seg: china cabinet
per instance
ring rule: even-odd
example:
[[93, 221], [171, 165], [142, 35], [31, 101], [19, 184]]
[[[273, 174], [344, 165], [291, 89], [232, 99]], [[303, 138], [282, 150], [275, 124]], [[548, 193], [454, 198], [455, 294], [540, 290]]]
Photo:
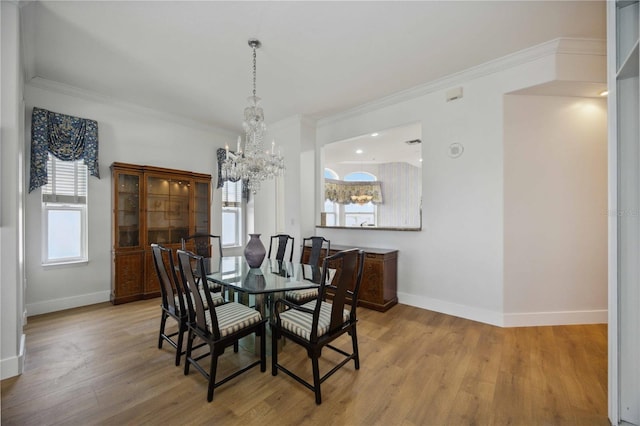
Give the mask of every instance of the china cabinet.
[[113, 256], [111, 301], [115, 304], [159, 296], [160, 290], [154, 266], [150, 244], [157, 243], [173, 249], [180, 248], [182, 237], [196, 233], [210, 233], [211, 175], [156, 167], [121, 163], [113, 163], [111, 167], [113, 190], [113, 217], [112, 224]]

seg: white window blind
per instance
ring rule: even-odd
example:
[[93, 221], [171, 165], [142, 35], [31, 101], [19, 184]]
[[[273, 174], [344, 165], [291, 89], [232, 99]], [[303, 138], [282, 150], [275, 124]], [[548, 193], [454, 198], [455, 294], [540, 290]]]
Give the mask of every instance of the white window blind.
[[223, 207], [240, 207], [242, 202], [242, 180], [236, 181], [238, 182], [225, 181], [222, 190], [222, 203]]
[[48, 183], [42, 188], [43, 202], [61, 203], [70, 204], [86, 204], [87, 192], [87, 180], [88, 172], [83, 160], [75, 161], [62, 161], [49, 154], [49, 159], [47, 166]]

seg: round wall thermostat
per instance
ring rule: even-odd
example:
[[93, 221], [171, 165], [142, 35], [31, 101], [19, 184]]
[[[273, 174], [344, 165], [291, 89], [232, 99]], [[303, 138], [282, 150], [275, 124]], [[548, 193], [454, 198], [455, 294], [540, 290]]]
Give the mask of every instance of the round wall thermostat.
[[457, 158], [461, 156], [464, 150], [464, 148], [462, 144], [458, 143], [452, 143], [448, 148], [448, 155], [452, 158]]

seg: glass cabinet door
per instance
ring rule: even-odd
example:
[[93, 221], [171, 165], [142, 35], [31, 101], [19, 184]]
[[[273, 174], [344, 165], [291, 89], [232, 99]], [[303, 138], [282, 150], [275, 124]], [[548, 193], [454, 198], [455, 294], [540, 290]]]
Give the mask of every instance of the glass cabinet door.
[[210, 231], [210, 227], [209, 223], [210, 219], [210, 186], [208, 182], [200, 182], [196, 181], [195, 183], [194, 212], [195, 225], [194, 223], [195, 233], [201, 233], [208, 234]]
[[140, 245], [140, 175], [123, 173], [117, 173], [117, 182], [116, 207], [117, 211], [116, 238], [115, 244], [117, 248], [136, 247]]
[[186, 180], [170, 180], [169, 187], [169, 205], [166, 211], [170, 232], [170, 243], [181, 243], [181, 238], [189, 236], [189, 216], [190, 208], [189, 203], [191, 182]]
[[180, 243], [182, 237], [187, 236], [189, 232], [189, 198], [190, 182], [186, 180], [174, 179], [158, 176], [147, 176], [147, 243], [170, 244]]

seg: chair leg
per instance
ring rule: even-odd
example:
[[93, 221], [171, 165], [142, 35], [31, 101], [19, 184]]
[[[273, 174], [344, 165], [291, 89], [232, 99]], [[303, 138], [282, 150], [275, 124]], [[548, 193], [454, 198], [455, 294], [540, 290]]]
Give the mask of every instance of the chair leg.
[[185, 358], [185, 362], [184, 375], [188, 375], [189, 373], [190, 362], [189, 360], [191, 357], [192, 349], [195, 336], [195, 335], [190, 328], [188, 332], [187, 345], [186, 354]]
[[215, 380], [217, 368], [218, 355], [212, 347], [211, 352], [211, 362], [209, 376], [208, 388], [207, 401], [211, 402], [213, 398], [215, 385]]
[[186, 330], [182, 321], [179, 325], [178, 340], [176, 346], [177, 346], [176, 350], [176, 354], [175, 365], [178, 366], [180, 365], [180, 362], [182, 351], [183, 342], [184, 338], [184, 334]]
[[314, 388], [316, 404], [319, 405], [321, 404], [320, 377], [319, 372], [319, 367], [318, 354], [313, 354], [312, 359], [313, 374]]
[[358, 370], [360, 366], [358, 346], [356, 329], [355, 324], [352, 328], [350, 335], [351, 334], [353, 349], [354, 361], [355, 365], [355, 369]]
[[161, 320], [160, 327], [158, 344], [158, 348], [160, 349], [162, 348], [163, 340], [163, 336], [165, 328], [167, 318], [167, 314], [163, 309], [161, 313]]
[[272, 328], [272, 356], [272, 360], [271, 365], [272, 363], [272, 376], [276, 376], [277, 374], [277, 363], [278, 353], [277, 349], [278, 339], [278, 334], [276, 329]]
[[261, 362], [260, 366], [261, 372], [265, 372], [266, 370], [266, 324], [263, 323], [260, 329], [260, 358]]
[[238, 353], [239, 351], [239, 342], [240, 341], [236, 340], [233, 345], [234, 353]]

